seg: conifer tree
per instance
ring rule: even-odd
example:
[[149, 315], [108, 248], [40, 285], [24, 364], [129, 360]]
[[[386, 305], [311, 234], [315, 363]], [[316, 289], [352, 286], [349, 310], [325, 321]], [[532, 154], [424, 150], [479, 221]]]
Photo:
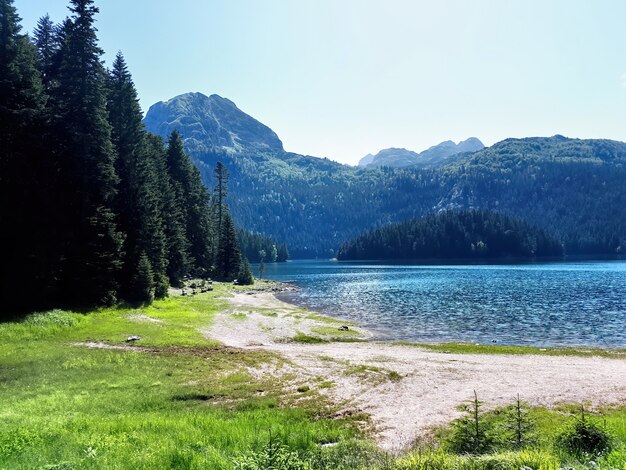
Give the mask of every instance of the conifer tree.
[[228, 193], [228, 182], [229, 176], [228, 171], [224, 164], [218, 161], [214, 170], [214, 177], [216, 180], [216, 185], [214, 189], [214, 212], [216, 215], [216, 228], [218, 235], [222, 230], [223, 216], [226, 198]]
[[511, 449], [520, 450], [531, 445], [536, 443], [537, 436], [535, 432], [536, 428], [536, 424], [530, 414], [528, 405], [520, 400], [520, 397], [518, 393], [515, 403], [507, 409], [505, 416], [504, 429], [504, 436]]
[[224, 207], [223, 214], [222, 229], [219, 235], [215, 270], [218, 280], [227, 281], [232, 281], [236, 279], [240, 270], [241, 254], [239, 249], [235, 227], [229, 212]]
[[[240, 277], [246, 282], [252, 282], [248, 260], [242, 260], [234, 224], [225, 202], [228, 174], [224, 165], [217, 166], [218, 188], [214, 206], [198, 171], [184, 151], [181, 136], [174, 131], [166, 147], [161, 139], [144, 131], [136, 90], [122, 54], [118, 54], [109, 74], [102, 65], [94, 21], [98, 10], [92, 0], [70, 0], [70, 17], [57, 27], [47, 15], [40, 19], [32, 40], [20, 33], [19, 18], [11, 0], [0, 0], [0, 197], [0, 223], [11, 230], [2, 230], [3, 244], [7, 249], [2, 268], [1, 297], [11, 298], [24, 309], [62, 305], [86, 306], [110, 305], [120, 297], [133, 302], [149, 302], [155, 297], [165, 297], [170, 283], [178, 287], [186, 275], [205, 276], [214, 271], [224, 281]], [[220, 230], [215, 230], [214, 221], [217, 217]]]
[[121, 248], [123, 237], [116, 226], [116, 215], [113, 208], [118, 180], [115, 169], [115, 152], [111, 140], [111, 129], [107, 119], [105, 84], [105, 72], [101, 63], [102, 51], [98, 45], [94, 23], [98, 9], [93, 4], [93, 0], [70, 0], [71, 19], [64, 24], [63, 33], [65, 37], [61, 48], [57, 84], [52, 91], [56, 128], [62, 130], [62, 151], [59, 156], [60, 178], [63, 183], [62, 202], [57, 213], [62, 231], [59, 238], [65, 261], [63, 267], [64, 297], [72, 303], [84, 305], [108, 305], [114, 303], [117, 297], [117, 273], [121, 265]]
[[141, 253], [137, 258], [136, 263], [131, 272], [132, 274], [128, 282], [128, 286], [126, 290], [126, 294], [127, 300], [131, 302], [150, 303], [154, 298], [154, 291], [155, 285], [153, 271], [149, 260], [145, 253]]
[[48, 14], [40, 18], [33, 32], [33, 40], [38, 50], [39, 61], [43, 84], [48, 88], [53, 78], [59, 58], [58, 54], [60, 46], [57, 26], [53, 23]]
[[42, 137], [44, 129], [44, 112], [45, 98], [38, 68], [37, 52], [27, 36], [21, 33], [20, 20], [12, 0], [0, 0], [0, 220], [3, 254], [0, 284], [0, 296], [4, 312], [20, 307], [39, 308], [46, 299], [52, 276], [48, 267], [50, 256], [45, 222], [49, 221], [46, 208], [48, 186], [44, 184], [50, 176], [43, 152]]
[[[147, 151], [141, 113], [136, 90], [122, 54], [118, 52], [107, 82], [109, 119], [112, 129], [112, 141], [117, 152], [116, 168], [120, 181], [115, 207], [119, 215], [120, 227], [126, 235], [124, 247], [124, 265], [121, 271], [120, 280], [122, 295], [126, 295], [124, 286], [129, 286], [131, 280], [137, 276], [136, 269], [141, 265], [139, 261], [141, 256], [146, 256], [149, 261], [152, 272], [158, 283], [163, 283], [167, 266], [165, 254], [166, 244], [160, 204], [160, 190], [157, 177], [155, 159], [159, 157]], [[156, 290], [160, 298], [166, 291], [167, 287], [160, 284]], [[137, 291], [134, 292], [135, 300], [149, 300], [136, 298]]]
[[212, 269], [212, 262], [214, 254], [213, 245], [213, 233], [210, 215], [210, 203], [208, 191], [202, 182], [200, 174], [184, 151], [182, 139], [178, 132], [174, 131], [171, 135], [168, 143], [167, 160], [169, 173], [176, 191], [178, 191], [185, 208], [185, 231], [189, 246], [189, 257], [192, 268], [192, 274], [202, 277], [206, 277]]
[[169, 280], [169, 284], [176, 287], [180, 287], [184, 278], [190, 270], [189, 251], [189, 244], [186, 237], [184, 202], [180, 185], [174, 182], [168, 173], [167, 155], [165, 147], [161, 138], [152, 134], [147, 134], [145, 138], [147, 152], [153, 155], [161, 198], [158, 202], [163, 219], [163, 226], [166, 244], [166, 277], [163, 281], [156, 280], [156, 298], [166, 295], [167, 287], [164, 292], [159, 292], [163, 282]]
[[242, 256], [239, 273], [237, 279], [239, 285], [254, 285], [254, 279], [248, 259], [244, 256]]

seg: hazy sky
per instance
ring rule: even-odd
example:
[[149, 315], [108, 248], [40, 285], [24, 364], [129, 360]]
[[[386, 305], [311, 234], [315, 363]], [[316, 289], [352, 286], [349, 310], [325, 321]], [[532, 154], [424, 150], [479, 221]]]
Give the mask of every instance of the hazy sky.
[[[116, 51], [123, 50], [135, 80], [144, 110], [154, 103], [190, 91], [222, 95], [277, 132], [288, 150], [355, 164], [364, 155], [392, 146], [421, 150], [439, 142], [477, 136], [488, 145], [507, 137], [561, 134], [572, 137], [626, 139], [626, 3], [622, 0], [301, 0], [99, 0], [98, 32], [109, 64]], [[58, 22], [66, 15], [66, 0], [14, 0], [26, 30], [31, 31], [38, 17], [47, 12]]]

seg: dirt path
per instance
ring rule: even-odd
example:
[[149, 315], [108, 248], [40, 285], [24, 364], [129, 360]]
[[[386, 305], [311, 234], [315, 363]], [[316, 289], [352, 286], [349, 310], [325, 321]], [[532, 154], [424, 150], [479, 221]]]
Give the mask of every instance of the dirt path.
[[[429, 351], [415, 347], [372, 342], [332, 342], [316, 344], [304, 344], [290, 341], [297, 334], [329, 337], [342, 324], [333, 320], [329, 321], [297, 307], [282, 302], [269, 293], [237, 294], [231, 299], [232, 308], [217, 315], [212, 326], [202, 331], [205, 335], [233, 347], [262, 349], [281, 353], [286, 360], [252, 373], [296, 378], [290, 381], [293, 388], [306, 385], [328, 395], [348, 408], [367, 412], [372, 418], [380, 446], [389, 450], [400, 450], [435, 426], [443, 425], [458, 416], [457, 406], [470, 398], [474, 390], [489, 407], [510, 404], [518, 393], [524, 400], [534, 404], [549, 406], [564, 402], [590, 402], [597, 406], [626, 402], [626, 359], [562, 356], [449, 354]], [[350, 332], [340, 332], [363, 338], [369, 336], [366, 332], [350, 325]]]

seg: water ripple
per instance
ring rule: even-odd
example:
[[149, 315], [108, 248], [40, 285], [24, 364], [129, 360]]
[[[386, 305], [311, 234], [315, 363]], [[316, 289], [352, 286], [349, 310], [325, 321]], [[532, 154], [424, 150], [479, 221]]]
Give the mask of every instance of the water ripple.
[[626, 261], [501, 265], [425, 266], [299, 261], [282, 264], [268, 265], [266, 274], [270, 279], [295, 282], [301, 289], [290, 296], [289, 300], [330, 315], [337, 315], [357, 322], [376, 331], [381, 339], [442, 342], [457, 341], [542, 346], [585, 346], [626, 348]]

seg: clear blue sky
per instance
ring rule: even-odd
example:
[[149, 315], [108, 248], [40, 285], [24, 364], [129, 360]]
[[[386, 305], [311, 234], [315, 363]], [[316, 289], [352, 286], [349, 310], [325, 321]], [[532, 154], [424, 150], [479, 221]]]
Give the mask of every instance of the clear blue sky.
[[[154, 103], [190, 91], [222, 95], [234, 101], [240, 108], [277, 131], [287, 150], [353, 163], [366, 154], [391, 146], [420, 150], [444, 140], [459, 140], [476, 135], [488, 145], [508, 137], [562, 134], [570, 137], [626, 139], [626, 2], [618, 0], [250, 0], [101, 0], [98, 27], [107, 62], [122, 49], [134, 76], [144, 110]], [[39, 16], [47, 12], [58, 22], [67, 14], [65, 0], [15, 0], [26, 30], [31, 30]]]

